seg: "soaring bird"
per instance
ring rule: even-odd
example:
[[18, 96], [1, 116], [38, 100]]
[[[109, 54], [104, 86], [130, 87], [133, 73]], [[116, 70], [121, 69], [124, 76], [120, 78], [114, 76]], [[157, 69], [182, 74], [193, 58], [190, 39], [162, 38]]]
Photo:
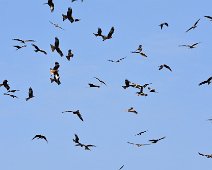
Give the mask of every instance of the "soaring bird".
[[190, 49], [196, 48], [196, 46], [201, 42], [196, 42], [198, 43], [194, 43], [190, 45], [178, 45], [181, 46], [188, 47]]
[[94, 77], [96, 79], [102, 84], [106, 85], [106, 83], [102, 80], [98, 79], [100, 78]]
[[60, 25], [59, 27], [59, 24], [54, 23], [50, 21], [49, 21], [54, 27], [64, 30]]
[[22, 46], [16, 45], [14, 46], [12, 46], [16, 48], [16, 50], [18, 50], [27, 46], [25, 45]]
[[52, 68], [54, 69], [50, 68], [50, 72], [52, 76], [53, 74], [57, 80], [59, 77], [59, 70], [58, 70], [60, 66], [58, 62], [55, 62], [55, 66]]
[[50, 44], [52, 52], [54, 52], [55, 49], [61, 57], [63, 56], [63, 52], [61, 50], [59, 46], [59, 40], [56, 36], [55, 38], [55, 42], [54, 45]]
[[66, 15], [64, 14], [62, 14], [63, 20], [64, 22], [67, 18], [71, 23], [76, 22], [81, 20], [79, 19], [74, 19], [72, 15], [72, 9], [73, 8], [69, 7]]
[[102, 36], [103, 40], [104, 41], [108, 39], [111, 39], [115, 29], [113, 28], [115, 27], [111, 27], [111, 28], [107, 36], [102, 35], [104, 36]]
[[90, 147], [97, 147], [95, 145], [87, 144], [77, 143], [79, 144], [74, 145], [77, 146], [85, 147], [83, 148], [86, 150], [91, 150]]
[[169, 70], [172, 71], [172, 69], [170, 68], [171, 67], [165, 64], [164, 64], [159, 66], [159, 70], [163, 69], [164, 67]]
[[132, 107], [130, 107], [127, 111], [127, 112], [131, 112], [137, 114], [139, 113]]
[[156, 143], [161, 140], [166, 138], [165, 137], [164, 135], [164, 137], [158, 139], [154, 139], [148, 140], [152, 143]]
[[8, 90], [10, 90], [10, 87], [8, 83], [8, 80], [4, 80], [2, 84], [0, 84], [0, 87], [3, 86]]
[[198, 23], [200, 20], [199, 18], [188, 30], [185, 31], [188, 32], [191, 30], [196, 28]]
[[17, 39], [11, 39], [17, 41], [18, 41], [24, 44], [27, 42], [36, 42], [33, 40], [25, 40], [19, 39], [15, 38]]
[[100, 86], [90, 83], [88, 83], [89, 87], [93, 87], [100, 88]]
[[161, 31], [164, 25], [168, 27], [168, 23], [167, 22], [163, 22], [165, 23], [162, 23], [159, 25], [161, 29]]
[[68, 55], [66, 57], [68, 61], [69, 59], [69, 62], [71, 57], [72, 59], [74, 55], [71, 49], [68, 50]]
[[126, 143], [139, 147], [148, 145], [152, 145], [150, 144], [140, 144], [129, 142]]
[[127, 57], [122, 57], [124, 58], [121, 58], [117, 60], [108, 60], [109, 62], [113, 62], [118, 63], [125, 59]]
[[137, 53], [145, 57], [147, 57], [147, 56], [144, 52], [140, 51], [133, 51], [130, 53]]
[[54, 5], [53, 0], [48, 0], [48, 2], [43, 4], [48, 4], [52, 13], [54, 10]]
[[18, 97], [12, 94], [6, 93], [3, 94], [6, 95], [7, 95], [13, 98], [18, 98]]
[[212, 154], [203, 154], [199, 152], [198, 153], [199, 155], [204, 156], [208, 158], [212, 158]]
[[98, 29], [97, 33], [93, 33], [96, 37], [99, 36], [103, 37], [102, 36], [102, 32], [101, 28], [98, 28]]
[[209, 77], [208, 79], [199, 83], [199, 86], [204, 84], [208, 84], [209, 85], [211, 83], [212, 77]]
[[81, 114], [79, 110], [75, 110], [77, 111], [64, 111], [61, 113], [69, 112], [73, 112], [71, 113], [75, 114], [83, 121], [82, 115]]
[[28, 97], [26, 98], [26, 102], [27, 101], [32, 98], [36, 96], [33, 95], [33, 90], [30, 86], [28, 93]]
[[144, 130], [146, 131], [142, 131], [136, 134], [135, 136], [142, 135], [142, 134], [147, 132], [149, 130]]
[[48, 141], [46, 137], [40, 134], [36, 135], [32, 138], [32, 140], [37, 139], [44, 139], [48, 144]]
[[210, 19], [208, 20], [212, 21], [212, 16], [204, 16], [204, 17]]
[[40, 52], [45, 54], [46, 56], [47, 54], [47, 52], [41, 49], [36, 45], [34, 44], [30, 44], [36, 49], [33, 51], [38, 52]]
[[156, 93], [158, 93], [156, 90], [150, 87], [148, 87], [149, 92]]

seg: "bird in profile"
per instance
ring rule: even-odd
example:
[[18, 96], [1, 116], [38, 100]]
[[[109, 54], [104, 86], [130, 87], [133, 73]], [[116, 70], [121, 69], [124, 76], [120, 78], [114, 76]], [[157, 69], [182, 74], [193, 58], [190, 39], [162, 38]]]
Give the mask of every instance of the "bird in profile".
[[77, 134], [75, 134], [75, 139], [74, 137], [73, 142], [78, 143], [79, 143], [79, 138]]
[[205, 154], [198, 152], [199, 155], [209, 158], [212, 158], [212, 154]]
[[72, 9], [73, 8], [69, 7], [66, 15], [64, 14], [62, 14], [63, 20], [64, 22], [67, 18], [71, 23], [80, 21], [80, 19], [74, 19], [72, 15]]
[[172, 69], [170, 68], [171, 67], [165, 64], [163, 64], [159, 66], [159, 70], [163, 69], [164, 68], [165, 68], [172, 72]]
[[93, 83], [88, 83], [89, 87], [100, 88], [100, 86], [99, 85], [91, 84]]
[[36, 96], [33, 95], [33, 90], [30, 86], [28, 93], [28, 97], [26, 98], [26, 102], [27, 101], [32, 98]]
[[137, 114], [139, 113], [132, 107], [130, 107], [127, 111], [127, 112], [131, 112]]
[[152, 143], [156, 143], [161, 140], [166, 138], [165, 137], [164, 135], [164, 137], [158, 139], [154, 139], [148, 140]]
[[18, 41], [24, 44], [27, 42], [36, 42], [33, 40], [25, 40], [19, 39], [15, 38], [17, 39], [11, 39], [17, 41]]
[[106, 83], [102, 80], [98, 79], [100, 78], [94, 77], [96, 79], [102, 84], [104, 84], [106, 87]]
[[97, 33], [93, 33], [96, 37], [98, 36], [102, 36], [100, 37], [104, 36], [102, 34], [102, 29], [100, 28], [99, 27]]
[[130, 87], [130, 83], [132, 83], [127, 79], [125, 79], [125, 85], [121, 87], [123, 87], [125, 89], [129, 87]]
[[44, 139], [48, 144], [48, 141], [46, 137], [44, 135], [38, 134], [39, 135], [35, 135], [32, 139], [32, 140], [37, 139]]
[[8, 92], [10, 89], [10, 87], [8, 83], [8, 80], [4, 80], [2, 83], [1, 85], [0, 83], [0, 87], [3, 86], [5, 87]]
[[210, 85], [212, 78], [212, 77], [209, 77], [208, 79], [199, 83], [199, 86], [205, 84], [206, 84]]
[[55, 38], [55, 42], [54, 45], [50, 44], [52, 52], [54, 52], [55, 49], [61, 57], [63, 56], [63, 52], [61, 50], [59, 46], [59, 40], [56, 36]]
[[124, 58], [121, 58], [117, 60], [108, 60], [106, 61], [118, 63], [125, 59], [127, 57], [122, 57]]
[[54, 27], [64, 30], [60, 25], [59, 27], [59, 24], [54, 23], [50, 21], [49, 21]]
[[190, 49], [196, 48], [196, 47], [200, 42], [196, 43], [194, 43], [190, 45], [180, 45], [178, 46], [188, 47]]
[[14, 92], [19, 91], [21, 90], [17, 90], [13, 89], [15, 90], [8, 90], [8, 93], [16, 93]]
[[72, 113], [77, 115], [80, 119], [82, 122], [83, 120], [82, 116], [79, 110], [75, 110], [77, 111], [63, 111], [62, 113], [68, 112], [72, 112]]
[[135, 136], [137, 136], [140, 135], [138, 136], [142, 135], [142, 134], [147, 132], [149, 130], [144, 130], [146, 131], [142, 131], [136, 134]]
[[159, 25], [161, 29], [162, 30], [164, 26], [168, 26], [167, 27], [169, 26], [167, 22], [163, 22], [165, 23], [162, 23]]
[[16, 46], [12, 46], [16, 48], [16, 50], [18, 50], [22, 48], [27, 47], [26, 45], [20, 46], [18, 45], [14, 45]]
[[6, 95], [7, 95], [13, 98], [18, 98], [18, 97], [12, 94], [6, 93], [3, 94]]
[[48, 2], [47, 3], [43, 3], [49, 5], [51, 12], [55, 11], [54, 10], [54, 5], [53, 0], [48, 0]]
[[148, 145], [152, 145], [150, 144], [141, 144], [129, 142], [126, 143], [139, 147]]
[[185, 31], [188, 32], [191, 30], [196, 28], [198, 23], [200, 20], [199, 18], [188, 30]]
[[107, 36], [102, 35], [103, 41], [108, 40], [106, 39], [111, 39], [115, 29], [113, 28], [115, 27], [111, 27], [111, 28]]
[[33, 51], [38, 52], [40, 52], [45, 54], [46, 56], [47, 54], [47, 52], [41, 49], [36, 45], [34, 44], [30, 44], [36, 49]]
[[70, 58], [73, 58], [74, 54], [73, 54], [71, 49], [68, 50], [68, 55], [66, 56], [67, 60], [69, 60], [70, 62]]
[[210, 20], [211, 22], [212, 20], [212, 16], [203, 16], [206, 18]]

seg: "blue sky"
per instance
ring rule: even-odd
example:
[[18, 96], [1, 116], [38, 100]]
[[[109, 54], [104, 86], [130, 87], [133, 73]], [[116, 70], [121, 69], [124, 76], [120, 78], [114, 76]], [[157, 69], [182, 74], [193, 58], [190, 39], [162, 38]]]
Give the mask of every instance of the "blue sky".
[[[203, 16], [212, 15], [211, 10], [212, 1], [206, 0], [195, 2], [190, 0], [186, 1], [151, 0], [147, 1], [139, 1], [85, 0], [82, 4], [80, 0], [73, 3], [69, 0], [54, 0], [55, 9], [53, 14], [43, 0], [33, 1], [13, 1], [0, 0], [1, 30], [0, 34], [1, 42], [0, 82], [7, 79], [12, 89], [17, 89], [21, 91], [14, 93], [20, 98], [16, 99], [3, 95], [6, 91], [2, 86], [0, 89], [1, 93], [0, 98], [1, 109], [0, 116], [0, 131], [1, 141], [0, 149], [1, 169], [7, 170], [40, 169], [91, 169], [95, 170], [118, 169], [124, 164], [124, 169], [177, 169], [200, 169], [210, 170], [210, 159], [199, 156], [197, 152], [211, 154], [211, 135], [212, 125], [207, 119], [212, 118], [211, 109], [211, 86], [206, 85], [198, 86], [201, 81], [205, 80], [211, 76], [211, 45], [212, 23]], [[155, 88], [159, 93], [150, 94], [146, 97], [136, 96], [136, 90], [131, 88], [125, 90], [121, 87], [126, 79], [139, 84], [152, 83], [151, 87]], [[35, 53], [29, 42], [26, 48], [16, 51], [13, 45], [20, 45], [12, 38], [29, 39], [34, 39], [39, 47], [47, 51], [48, 55]], [[66, 55], [71, 48], [75, 57], [69, 61], [65, 57], [60, 57], [56, 52], [52, 53], [50, 47], [55, 37], [59, 37], [61, 50]], [[60, 63], [59, 71], [61, 79], [61, 85], [51, 84], [49, 69], [53, 67], [56, 61]], [[100, 26], [105, 34], [113, 25], [115, 29], [113, 39], [103, 41], [93, 35]], [[97, 145], [90, 151], [86, 151], [79, 147], [75, 147], [73, 142], [74, 134], [78, 134], [83, 143]], [[81, 18], [80, 22], [72, 23], [68, 21], [62, 21], [62, 13], [66, 13], [68, 7], [72, 7], [74, 17]], [[127, 142], [142, 143], [148, 143], [149, 139], [159, 138], [163, 136], [167, 137], [156, 144], [139, 148], [127, 144]], [[88, 83], [100, 84], [93, 77], [98, 77], [106, 82], [108, 86], [102, 86], [98, 89], [89, 88]], [[139, 44], [143, 44], [143, 49], [148, 57], [146, 58], [131, 53]], [[84, 122], [71, 113], [61, 114], [65, 110], [77, 110], [81, 110]], [[201, 42], [196, 49], [189, 49], [177, 46], [181, 44], [191, 44], [196, 42]], [[42, 140], [30, 140], [37, 134], [44, 134], [49, 141], [48, 145]], [[172, 68], [173, 72], [157, 69], [160, 64], [167, 64]], [[195, 30], [186, 33], [184, 32], [200, 18], [200, 22]], [[26, 102], [29, 87], [33, 88], [35, 97]], [[106, 61], [110, 59], [115, 60], [126, 56], [128, 58], [117, 64]], [[48, 21], [56, 22], [63, 27], [64, 31], [53, 27]], [[132, 105], [139, 113], [138, 115], [126, 112]], [[170, 24], [161, 31], [158, 25], [164, 21]], [[148, 132], [140, 136], [134, 134], [147, 129]]]

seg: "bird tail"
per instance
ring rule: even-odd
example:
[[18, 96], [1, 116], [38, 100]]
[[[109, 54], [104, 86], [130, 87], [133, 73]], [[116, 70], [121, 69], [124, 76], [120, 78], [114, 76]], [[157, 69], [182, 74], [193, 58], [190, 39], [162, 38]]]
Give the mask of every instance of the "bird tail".
[[62, 14], [63, 20], [63, 21], [67, 19], [67, 15]]
[[54, 45], [50, 44], [52, 52], [54, 52], [54, 51], [56, 48]]

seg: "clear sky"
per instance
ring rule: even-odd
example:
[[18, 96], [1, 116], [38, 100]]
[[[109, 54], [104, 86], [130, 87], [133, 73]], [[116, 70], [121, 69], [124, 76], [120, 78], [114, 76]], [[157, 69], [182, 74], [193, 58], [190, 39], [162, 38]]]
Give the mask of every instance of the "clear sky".
[[[171, 170], [188, 169], [197, 170], [201, 169], [210, 170], [211, 166], [211, 159], [198, 155], [198, 152], [212, 155], [212, 123], [206, 119], [212, 118], [211, 107], [212, 95], [211, 86], [206, 85], [198, 86], [200, 82], [212, 76], [211, 68], [212, 22], [203, 17], [211, 14], [212, 1], [208, 0], [197, 1], [141, 0], [124, 1], [116, 0], [79, 0], [72, 3], [71, 0], [54, 0], [55, 10], [51, 13], [48, 5], [42, 5], [48, 0], [24, 0], [14, 1], [0, 0], [1, 32], [0, 30], [1, 44], [0, 81], [7, 79], [11, 89], [20, 89], [15, 94], [20, 98], [16, 99], [3, 95], [6, 91], [5, 87], [0, 87], [0, 103], [1, 107], [0, 116], [0, 169], [9, 170], [15, 170], [60, 169], [117, 170], [123, 165], [125, 170], [156, 169]], [[132, 88], [122, 89], [125, 79], [138, 84], [152, 83], [150, 87], [155, 88], [159, 93], [150, 93], [145, 97], [136, 95], [137, 90]], [[27, 47], [16, 51], [13, 45], [23, 45], [11, 39], [15, 38], [26, 39], [34, 39], [36, 45], [45, 50], [48, 54], [36, 53], [30, 43], [26, 43]], [[51, 50], [50, 45], [54, 43], [54, 37], [59, 37], [61, 49], [65, 56], [71, 48], [75, 56], [69, 61]], [[59, 69], [61, 84], [50, 83], [50, 70], [56, 61], [60, 63]], [[104, 41], [100, 38], [93, 35], [98, 27], [102, 28], [103, 34], [107, 34], [113, 25], [115, 29], [112, 39]], [[71, 23], [67, 20], [63, 22], [61, 15], [66, 13], [68, 6], [72, 8], [74, 17], [82, 19], [78, 22]], [[74, 134], [78, 134], [81, 143], [97, 145], [91, 151], [87, 151], [73, 143]], [[167, 137], [155, 144], [139, 147], [128, 144], [127, 142], [141, 143], [149, 143], [149, 139], [156, 139], [164, 136]], [[88, 83], [101, 84], [92, 77], [97, 77], [105, 81], [107, 86], [102, 85], [99, 89], [89, 88]], [[143, 50], [148, 57], [146, 58], [130, 52], [137, 49], [139, 44], [143, 44]], [[71, 113], [60, 113], [66, 110], [78, 110], [82, 113], [83, 122]], [[30, 140], [38, 133], [46, 136], [49, 141], [48, 145], [44, 140]], [[190, 44], [200, 42], [194, 50], [178, 46], [182, 44]], [[157, 67], [162, 64], [168, 64], [174, 72], [164, 69], [159, 71]], [[34, 90], [34, 98], [27, 100], [29, 86]], [[185, 31], [195, 23], [200, 18], [197, 28], [186, 33]], [[139, 112], [137, 115], [126, 111], [129, 107], [133, 107]], [[164, 27], [162, 31], [158, 25], [163, 22], [167, 22], [170, 27]], [[123, 57], [127, 57], [119, 63], [113, 63], [106, 60], [115, 60]], [[61, 30], [51, 25], [50, 21], [58, 24], [66, 30]], [[145, 130], [149, 130], [140, 136], [134, 135]]]

